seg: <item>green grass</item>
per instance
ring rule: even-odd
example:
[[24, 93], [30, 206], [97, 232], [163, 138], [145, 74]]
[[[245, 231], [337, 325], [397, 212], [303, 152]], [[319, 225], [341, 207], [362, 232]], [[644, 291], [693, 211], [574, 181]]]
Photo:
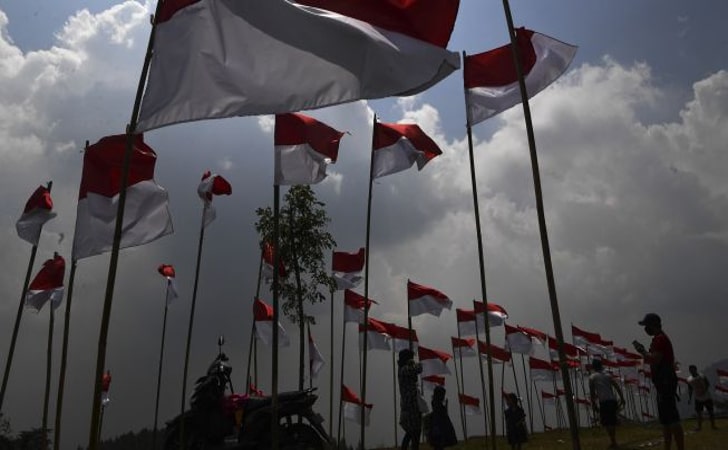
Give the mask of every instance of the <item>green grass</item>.
[[[728, 419], [716, 419], [718, 430], [711, 430], [708, 420], [704, 420], [702, 432], [693, 432], [696, 423], [694, 419], [682, 421], [685, 432], [685, 448], [691, 450], [721, 450], [728, 449]], [[662, 429], [659, 424], [626, 424], [617, 427], [617, 439], [621, 449], [628, 450], [654, 449], [663, 450]], [[529, 442], [523, 445], [522, 450], [568, 450], [572, 449], [570, 435], [568, 430], [556, 430], [543, 433], [537, 433], [529, 436]], [[599, 450], [608, 449], [609, 441], [605, 431], [601, 428], [580, 429], [581, 449], [586, 450]], [[482, 450], [486, 448], [482, 438], [471, 438], [449, 449], [455, 450]], [[504, 438], [498, 437], [496, 447], [500, 450], [511, 450]], [[431, 449], [426, 445], [421, 445], [420, 449]], [[673, 442], [673, 449], [676, 448]]]

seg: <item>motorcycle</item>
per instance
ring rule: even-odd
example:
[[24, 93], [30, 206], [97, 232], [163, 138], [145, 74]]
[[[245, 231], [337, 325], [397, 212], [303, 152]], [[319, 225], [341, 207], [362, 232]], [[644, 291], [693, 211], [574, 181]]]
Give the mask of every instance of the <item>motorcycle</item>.
[[[230, 377], [232, 369], [225, 354], [221, 350], [205, 374], [196, 381], [190, 408], [167, 423], [165, 450], [176, 450], [181, 448], [180, 441], [184, 432], [184, 448], [188, 450], [211, 450], [215, 449], [246, 450], [259, 450], [271, 448], [271, 429], [272, 397], [235, 394]], [[316, 387], [299, 391], [283, 392], [278, 394], [279, 446], [280, 450], [324, 450], [335, 446], [322, 426], [323, 417], [312, 409], [318, 397], [315, 393]], [[226, 395], [228, 385], [231, 393]]]

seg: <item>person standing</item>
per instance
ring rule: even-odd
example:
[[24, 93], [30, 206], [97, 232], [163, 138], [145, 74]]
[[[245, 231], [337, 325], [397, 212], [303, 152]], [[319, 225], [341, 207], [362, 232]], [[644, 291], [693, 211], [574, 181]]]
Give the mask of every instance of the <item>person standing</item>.
[[504, 413], [506, 425], [506, 434], [507, 440], [512, 450], [521, 450], [522, 444], [528, 442], [528, 435], [526, 425], [526, 415], [524, 410], [519, 404], [519, 400], [515, 393], [508, 393], [503, 395], [505, 396], [507, 407]]
[[408, 349], [404, 349], [399, 352], [398, 365], [398, 381], [400, 393], [400, 418], [399, 423], [405, 432], [401, 445], [401, 450], [408, 450], [406, 449], [418, 450], [421, 430], [422, 416], [419, 405], [418, 377], [422, 370], [421, 364], [414, 361], [414, 352]]
[[[602, 361], [598, 359], [593, 359], [592, 366], [594, 373], [589, 376], [589, 387], [592, 404], [595, 411], [599, 415], [601, 425], [604, 426], [610, 439], [610, 448], [618, 448], [616, 437], [617, 414], [624, 404], [624, 399], [623, 394], [619, 386], [613, 378], [609, 375], [604, 373]], [[615, 393], [619, 395], [619, 402]]]
[[442, 386], [437, 385], [434, 389], [431, 402], [432, 412], [430, 416], [430, 426], [427, 438], [429, 445], [435, 450], [440, 450], [457, 444], [457, 439], [454, 427], [449, 416], [447, 408], [446, 389]]
[[684, 434], [677, 406], [677, 386], [678, 380], [675, 371], [675, 361], [673, 347], [669, 338], [662, 329], [661, 319], [656, 313], [647, 313], [639, 323], [648, 335], [653, 337], [648, 351], [640, 342], [633, 341], [634, 349], [641, 354], [645, 362], [650, 365], [652, 379], [657, 395], [657, 405], [659, 420], [663, 427], [664, 449], [670, 450], [674, 438], [678, 450], [684, 450]]
[[690, 375], [687, 380], [689, 393], [688, 404], [690, 403], [694, 393], [695, 399], [695, 408], [697, 419], [697, 424], [696, 431], [702, 430], [702, 413], [704, 408], [707, 409], [712, 429], [717, 429], [715, 424], [713, 402], [709, 390], [709, 382], [703, 373], [699, 373], [695, 365], [690, 365], [689, 368]]

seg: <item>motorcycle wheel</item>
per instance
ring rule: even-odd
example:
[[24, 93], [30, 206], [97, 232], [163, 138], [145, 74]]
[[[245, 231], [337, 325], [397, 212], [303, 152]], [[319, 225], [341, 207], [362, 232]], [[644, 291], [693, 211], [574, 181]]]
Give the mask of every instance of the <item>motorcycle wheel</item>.
[[280, 447], [283, 450], [324, 450], [324, 444], [321, 438], [315, 430], [308, 425], [301, 423], [295, 423], [290, 425], [283, 427], [282, 440]]

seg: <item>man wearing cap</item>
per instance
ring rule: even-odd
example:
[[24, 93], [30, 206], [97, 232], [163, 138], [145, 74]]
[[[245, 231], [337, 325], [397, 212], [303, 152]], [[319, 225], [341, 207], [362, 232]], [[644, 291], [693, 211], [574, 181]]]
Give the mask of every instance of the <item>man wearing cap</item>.
[[639, 324], [643, 326], [646, 333], [653, 337], [648, 352], [641, 343], [633, 341], [634, 349], [643, 356], [645, 362], [650, 365], [652, 378], [657, 394], [657, 402], [659, 421], [663, 425], [664, 447], [667, 450], [671, 449], [673, 435], [678, 450], [684, 450], [684, 435], [676, 403], [677, 384], [678, 380], [675, 371], [675, 362], [673, 349], [671, 341], [662, 329], [660, 317], [654, 313], [648, 313]]

